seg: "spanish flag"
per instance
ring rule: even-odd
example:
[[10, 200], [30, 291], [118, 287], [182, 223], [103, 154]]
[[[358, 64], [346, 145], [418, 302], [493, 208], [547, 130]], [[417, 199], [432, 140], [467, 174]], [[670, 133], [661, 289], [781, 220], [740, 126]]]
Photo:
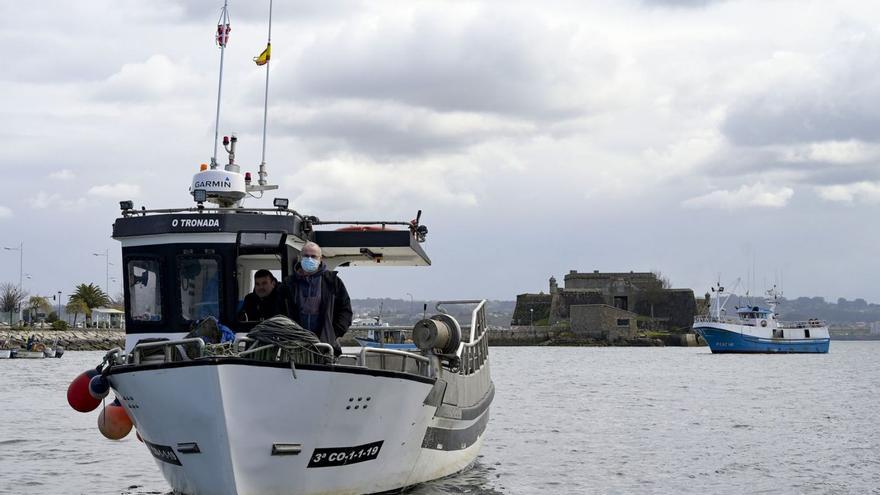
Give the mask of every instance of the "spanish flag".
[[263, 50], [259, 56], [253, 59], [257, 66], [262, 66], [269, 62], [271, 54], [271, 43], [268, 43], [266, 48]]

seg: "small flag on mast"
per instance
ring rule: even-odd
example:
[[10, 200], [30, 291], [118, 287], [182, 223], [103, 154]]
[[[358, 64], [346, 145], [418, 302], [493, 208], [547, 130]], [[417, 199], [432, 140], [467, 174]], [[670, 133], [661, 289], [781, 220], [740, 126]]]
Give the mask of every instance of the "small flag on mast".
[[217, 29], [216, 37], [216, 41], [217, 45], [221, 47], [225, 47], [228, 41], [230, 34], [231, 30], [231, 26], [227, 23], [228, 24], [218, 24]]
[[267, 47], [261, 52], [261, 54], [253, 59], [257, 66], [261, 66], [266, 64], [270, 60], [271, 52], [271, 43], [267, 43]]

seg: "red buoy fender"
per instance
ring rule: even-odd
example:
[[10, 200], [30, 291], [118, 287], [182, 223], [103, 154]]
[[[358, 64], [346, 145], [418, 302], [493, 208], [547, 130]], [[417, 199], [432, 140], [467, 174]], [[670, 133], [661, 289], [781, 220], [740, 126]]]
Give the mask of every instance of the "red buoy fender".
[[101, 433], [107, 438], [113, 440], [120, 440], [130, 433], [133, 427], [133, 423], [122, 406], [110, 404], [103, 409], [98, 418], [98, 427]]
[[67, 399], [70, 406], [75, 410], [81, 412], [89, 412], [95, 410], [102, 401], [93, 397], [89, 392], [89, 383], [92, 378], [100, 374], [96, 369], [89, 369], [76, 377], [70, 384], [67, 391]]

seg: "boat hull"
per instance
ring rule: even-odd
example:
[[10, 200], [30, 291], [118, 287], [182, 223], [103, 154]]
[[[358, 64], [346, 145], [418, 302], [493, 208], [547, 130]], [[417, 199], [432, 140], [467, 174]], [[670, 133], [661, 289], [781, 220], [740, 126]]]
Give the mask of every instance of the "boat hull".
[[45, 358], [43, 351], [34, 351], [18, 350], [15, 354], [15, 359], [40, 359]]
[[11, 358], [12, 355], [12, 351], [8, 349], [0, 349], [0, 359], [7, 359]]
[[830, 338], [805, 338], [799, 339], [765, 338], [711, 325], [695, 326], [694, 330], [704, 338], [713, 353], [828, 353], [830, 345]]
[[[251, 363], [236, 359], [217, 359], [137, 368], [110, 374], [110, 382], [164, 475], [176, 494], [249, 495], [263, 494], [336, 495], [374, 493], [397, 489], [453, 474], [469, 465], [477, 456], [488, 417], [491, 395], [483, 409], [456, 419], [437, 416], [438, 406], [429, 400], [436, 388], [436, 380], [408, 374], [341, 366], [299, 366], [294, 373], [287, 364]], [[198, 452], [189, 452], [196, 443]]]

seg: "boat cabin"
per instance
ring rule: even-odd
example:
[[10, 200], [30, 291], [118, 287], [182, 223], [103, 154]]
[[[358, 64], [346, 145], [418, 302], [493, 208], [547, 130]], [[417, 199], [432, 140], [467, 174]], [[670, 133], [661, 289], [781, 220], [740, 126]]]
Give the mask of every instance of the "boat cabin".
[[757, 306], [748, 306], [744, 307], [737, 307], [736, 310], [738, 316], [746, 325], [766, 327], [775, 321], [775, 315], [771, 309]]
[[335, 231], [340, 222], [321, 222], [313, 217], [305, 217], [285, 208], [269, 209], [216, 209], [196, 208], [154, 211], [133, 210], [130, 203], [123, 206], [123, 216], [114, 223], [113, 238], [121, 242], [127, 347], [131, 347], [139, 338], [188, 333], [198, 321], [210, 315], [235, 332], [248, 332], [257, 322], [238, 321], [237, 317], [245, 296], [253, 290], [253, 274], [260, 269], [270, 270], [280, 282], [291, 274], [300, 251], [308, 240], [321, 245], [324, 260], [329, 269], [352, 266], [427, 266], [431, 262], [420, 245], [428, 231], [414, 222], [387, 222], [369, 227], [345, 227]]

